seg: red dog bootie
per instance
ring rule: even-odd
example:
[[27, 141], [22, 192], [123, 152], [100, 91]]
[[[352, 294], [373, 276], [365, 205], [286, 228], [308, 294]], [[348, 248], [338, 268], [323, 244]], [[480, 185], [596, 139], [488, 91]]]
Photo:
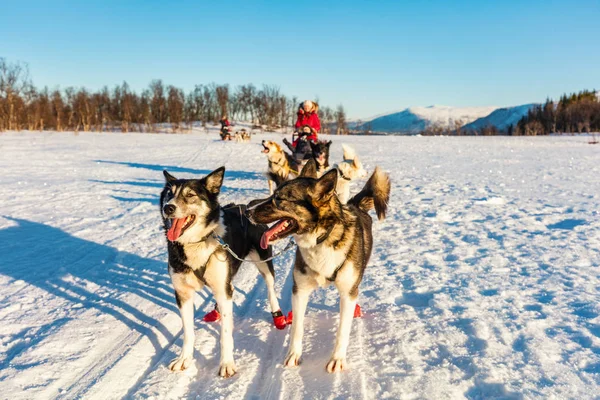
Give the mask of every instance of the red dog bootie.
[[354, 312], [354, 318], [359, 318], [363, 316], [361, 308], [359, 304], [356, 304]]
[[203, 321], [208, 322], [215, 322], [220, 320], [220, 314], [216, 306], [212, 311], [208, 313], [203, 317]]
[[280, 330], [284, 330], [287, 325], [286, 317], [283, 314], [281, 310], [279, 310], [275, 312], [272, 312], [273, 320], [275, 327]]
[[287, 324], [290, 325], [292, 324], [293, 320], [293, 315], [292, 311], [290, 311], [287, 316], [286, 321]]
[[280, 330], [284, 330], [287, 325], [286, 319], [281, 310], [279, 310], [275, 312], [272, 312], [273, 320], [275, 327]]

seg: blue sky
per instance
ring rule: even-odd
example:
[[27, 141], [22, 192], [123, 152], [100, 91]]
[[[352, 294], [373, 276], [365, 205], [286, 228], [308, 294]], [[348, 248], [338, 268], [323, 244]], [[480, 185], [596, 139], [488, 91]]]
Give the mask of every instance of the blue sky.
[[156, 78], [187, 90], [200, 83], [228, 83], [233, 86], [246, 83], [279, 85], [284, 93], [302, 98], [318, 97], [321, 103], [333, 106], [342, 103], [352, 118], [364, 117], [410, 106], [438, 104], [460, 106], [496, 105], [503, 106], [536, 102], [568, 92], [600, 87], [600, 1], [410, 1], [330, 1], [326, 2], [248, 1], [57, 1], [29, 1], [4, 3], [0, 20], [0, 56], [13, 61], [26, 61], [36, 86], [84, 86], [93, 90], [106, 85], [111, 87], [125, 80], [138, 92]]

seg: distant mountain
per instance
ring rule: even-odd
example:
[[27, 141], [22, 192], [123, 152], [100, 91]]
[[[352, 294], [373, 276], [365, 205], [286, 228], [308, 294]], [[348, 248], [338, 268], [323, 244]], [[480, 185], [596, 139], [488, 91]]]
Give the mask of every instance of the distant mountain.
[[498, 107], [455, 107], [435, 105], [427, 107], [414, 107], [408, 108], [402, 111], [376, 117], [369, 121], [364, 123], [359, 129], [364, 129], [369, 128], [375, 132], [382, 132], [412, 134], [421, 132], [430, 127], [439, 127], [445, 129], [454, 129], [456, 121], [460, 121], [463, 126], [483, 117], [490, 115]]
[[465, 130], [479, 130], [489, 126], [493, 126], [502, 131], [507, 129], [512, 123], [513, 127], [524, 116], [526, 116], [529, 110], [536, 105], [535, 103], [523, 105], [496, 109], [490, 114], [484, 117], [478, 119], [471, 123], [465, 125], [462, 129]]

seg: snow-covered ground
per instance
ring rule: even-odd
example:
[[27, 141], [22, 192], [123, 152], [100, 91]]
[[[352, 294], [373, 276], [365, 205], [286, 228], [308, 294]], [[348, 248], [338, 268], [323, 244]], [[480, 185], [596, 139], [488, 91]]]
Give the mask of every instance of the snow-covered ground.
[[[518, 138], [500, 137], [332, 137], [332, 162], [341, 159], [341, 142], [354, 144], [370, 171], [378, 164], [391, 173], [393, 186], [388, 219], [374, 224], [375, 247], [359, 296], [365, 316], [354, 321], [349, 352], [350, 371], [329, 376], [324, 369], [334, 342], [338, 305], [335, 289], [317, 290], [309, 303], [303, 364], [295, 369], [281, 367], [290, 333], [272, 328], [264, 284], [253, 266], [245, 265], [235, 280], [235, 353], [239, 374], [227, 380], [217, 377], [219, 354], [217, 325], [204, 323], [198, 318], [212, 307], [212, 298], [206, 291], [197, 295], [195, 363], [184, 373], [171, 373], [166, 366], [182, 346], [181, 326], [167, 272], [166, 247], [157, 205], [164, 167], [178, 177], [198, 177], [223, 164], [228, 168], [221, 202], [245, 202], [267, 194], [266, 161], [259, 144], [260, 138], [281, 139], [278, 134], [256, 135], [251, 144], [221, 143], [213, 129], [210, 134], [127, 134], [9, 133], [0, 134], [0, 246], [0, 397], [14, 399], [78, 398], [96, 399], [129, 398], [267, 399], [418, 398], [438, 399], [481, 398], [594, 399], [600, 392], [600, 147], [587, 144], [587, 138], [571, 137]], [[284, 311], [290, 310], [292, 253], [276, 259], [277, 288]]]

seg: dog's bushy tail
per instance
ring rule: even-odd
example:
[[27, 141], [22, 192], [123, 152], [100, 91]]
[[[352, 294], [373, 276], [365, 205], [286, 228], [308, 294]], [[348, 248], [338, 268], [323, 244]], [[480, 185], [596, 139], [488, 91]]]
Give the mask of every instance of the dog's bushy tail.
[[368, 211], [374, 208], [380, 221], [385, 218], [389, 199], [391, 185], [389, 175], [384, 172], [378, 167], [376, 167], [373, 173], [362, 190], [348, 201], [348, 204], [351, 204], [365, 211]]

